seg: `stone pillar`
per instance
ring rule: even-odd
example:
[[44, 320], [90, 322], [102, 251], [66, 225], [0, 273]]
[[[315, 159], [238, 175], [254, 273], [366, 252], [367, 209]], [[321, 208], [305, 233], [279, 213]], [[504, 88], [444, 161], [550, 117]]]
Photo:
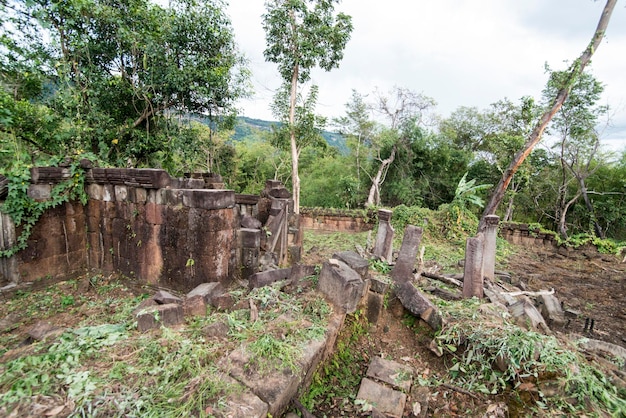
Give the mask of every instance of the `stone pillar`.
[[[19, 273], [16, 256], [15, 255], [10, 257], [0, 257], [0, 287], [10, 284], [15, 284], [19, 283], [20, 274]], [[6, 250], [12, 247], [16, 242], [16, 235], [15, 226], [9, 215], [0, 212], [0, 250]]]
[[407, 225], [405, 229], [402, 245], [397, 258], [395, 266], [391, 272], [391, 276], [395, 282], [402, 282], [409, 281], [413, 275], [413, 271], [423, 232], [422, 228], [411, 225]]
[[499, 219], [498, 215], [489, 215], [485, 217], [484, 243], [483, 256], [483, 277], [488, 280], [493, 280], [495, 272], [496, 248], [496, 241], [498, 229]]
[[470, 298], [474, 296], [479, 298], [483, 298], [483, 260], [484, 238], [483, 233], [478, 233], [476, 237], [467, 238], [464, 271], [463, 298]]
[[253, 229], [243, 228], [239, 230], [239, 235], [241, 242], [241, 255], [242, 279], [248, 279], [250, 276], [258, 271], [259, 263], [260, 245], [261, 231], [258, 229]]
[[372, 254], [388, 262], [392, 261], [393, 246], [394, 230], [390, 223], [392, 212], [391, 210], [381, 209], [378, 212], [378, 217], [379, 223], [375, 246]]

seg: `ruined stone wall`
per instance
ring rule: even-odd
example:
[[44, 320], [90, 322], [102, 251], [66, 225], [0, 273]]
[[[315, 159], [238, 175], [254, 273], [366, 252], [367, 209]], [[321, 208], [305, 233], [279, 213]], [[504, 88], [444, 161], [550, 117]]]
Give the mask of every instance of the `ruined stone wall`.
[[[239, 227], [234, 190], [201, 188], [206, 185], [202, 179], [173, 179], [164, 170], [112, 169], [93, 168], [87, 171], [87, 192], [89, 199], [86, 206], [76, 202], [67, 203], [46, 212], [34, 227], [26, 248], [4, 263], [17, 264], [17, 276], [2, 278], [3, 284], [66, 276], [83, 272], [90, 268], [106, 272], [118, 272], [151, 284], [187, 291], [204, 282], [219, 282], [228, 286], [238, 271], [237, 231]], [[32, 174], [31, 198], [46, 199], [52, 186], [66, 177], [62, 168], [36, 168]], [[21, 231], [7, 229], [6, 237], [13, 239]]]
[[372, 230], [376, 223], [375, 212], [367, 216], [360, 214], [356, 215], [350, 211], [346, 211], [327, 209], [320, 209], [302, 208], [300, 224], [303, 228], [308, 229], [327, 231], [337, 231], [358, 232]]
[[513, 244], [538, 248], [542, 247], [552, 249], [558, 247], [555, 234], [544, 233], [537, 229], [532, 229], [526, 224], [511, 223], [507, 222], [500, 223], [499, 232], [500, 236]]

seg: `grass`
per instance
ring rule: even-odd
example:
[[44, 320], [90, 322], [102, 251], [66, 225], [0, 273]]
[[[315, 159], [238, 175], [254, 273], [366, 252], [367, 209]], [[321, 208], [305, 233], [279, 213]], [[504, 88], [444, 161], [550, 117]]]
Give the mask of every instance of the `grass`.
[[[218, 363], [234, 349], [244, 347], [251, 356], [248, 366], [269, 373], [286, 369], [296, 373], [304, 345], [313, 339], [323, 338], [331, 309], [322, 298], [306, 292], [292, 295], [270, 286], [249, 292], [239, 289], [233, 292], [237, 300], [251, 300], [258, 308], [258, 320], [250, 319], [250, 310], [244, 309], [227, 312], [209, 312], [208, 316], [188, 318], [186, 325], [174, 329], [163, 328], [144, 333], [137, 332], [132, 312], [146, 295], [125, 287], [125, 278], [95, 276], [82, 278], [72, 283], [63, 282], [38, 291], [19, 293], [0, 305], [0, 315], [18, 311], [23, 329], [41, 319], [62, 325], [67, 319], [74, 321], [62, 336], [50, 341], [37, 341], [23, 348], [18, 347], [20, 339], [18, 331], [2, 335], [2, 361], [0, 365], [0, 416], [41, 415], [44, 411], [33, 411], [40, 399], [55, 400], [57, 406], [67, 406], [63, 413], [73, 416], [134, 416], [151, 417], [214, 416], [227, 411], [227, 400], [244, 390], [241, 385], [225, 378]], [[218, 321], [226, 324], [228, 339], [208, 338], [203, 329]]]

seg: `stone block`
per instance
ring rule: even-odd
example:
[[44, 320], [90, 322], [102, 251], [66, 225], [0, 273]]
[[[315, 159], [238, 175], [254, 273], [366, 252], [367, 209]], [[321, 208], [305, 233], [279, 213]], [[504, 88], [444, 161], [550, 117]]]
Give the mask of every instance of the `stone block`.
[[114, 187], [115, 201], [120, 202], [124, 202], [128, 201], [129, 194], [127, 186], [119, 185], [115, 185]]
[[316, 271], [316, 266], [312, 265], [307, 265], [296, 263], [291, 267], [291, 271], [289, 279], [295, 282], [297, 282], [305, 278], [315, 275]]
[[367, 377], [386, 383], [398, 390], [408, 393], [411, 388], [414, 371], [410, 366], [401, 364], [391, 360], [387, 360], [380, 357], [374, 357], [371, 362], [366, 373]]
[[47, 184], [31, 184], [28, 188], [27, 192], [27, 196], [35, 200], [45, 200], [50, 198], [51, 194], [52, 186]]
[[368, 292], [367, 299], [367, 303], [366, 316], [370, 324], [377, 324], [382, 314], [384, 306], [384, 296], [381, 294], [373, 292]]
[[235, 303], [234, 299], [232, 295], [228, 293], [224, 293], [216, 296], [212, 299], [212, 305], [219, 310], [225, 311], [229, 311], [233, 307]]
[[262, 418], [267, 418], [269, 409], [268, 405], [252, 392], [248, 391], [236, 380], [227, 375], [223, 374], [219, 377], [219, 381], [227, 384], [229, 388], [234, 389], [229, 391], [230, 395], [222, 402], [224, 406], [219, 408], [220, 416], [229, 417]]
[[357, 399], [364, 400], [373, 405], [375, 409], [389, 418], [402, 418], [404, 409], [406, 403], [407, 395], [399, 391], [394, 390], [367, 378], [363, 378], [357, 395]]
[[244, 215], [241, 221], [241, 227], [247, 229], [261, 229], [262, 225], [262, 223], [257, 219], [252, 217], [252, 216]]
[[205, 301], [203, 297], [199, 295], [193, 297], [185, 299], [183, 303], [183, 310], [185, 316], [206, 316], [207, 312], [207, 306]]
[[539, 306], [541, 314], [550, 326], [563, 326], [566, 322], [564, 313], [561, 307], [561, 304], [554, 294], [542, 294], [538, 296], [537, 302]]
[[184, 206], [192, 208], [197, 208], [209, 210], [228, 208], [234, 207], [235, 203], [235, 195], [234, 191], [230, 190], [193, 189], [184, 189], [182, 192], [182, 202]]
[[159, 290], [153, 297], [154, 300], [159, 304], [168, 304], [173, 303], [180, 304], [184, 303], [182, 299], [164, 290]]
[[442, 319], [435, 305], [423, 294], [413, 286], [411, 282], [404, 282], [395, 287], [395, 292], [402, 305], [414, 315], [418, 316], [426, 322], [433, 329], [437, 331], [442, 328]]
[[201, 296], [204, 300], [206, 304], [212, 304], [213, 299], [219, 295], [223, 294], [224, 290], [222, 285], [218, 282], [212, 282], [210, 283], [203, 283], [199, 285], [187, 294], [186, 298], [191, 298], [195, 296]]
[[165, 304], [146, 308], [136, 314], [138, 330], [142, 332], [152, 329], [158, 328], [162, 326], [172, 326], [182, 324], [184, 321], [184, 314], [182, 305], [176, 304]]
[[267, 286], [278, 281], [282, 280], [286, 280], [290, 276], [291, 272], [291, 268], [283, 268], [285, 269], [266, 270], [268, 271], [258, 272], [250, 276], [249, 279], [248, 288], [250, 289]]
[[550, 331], [544, 319], [541, 314], [536, 308], [529, 298], [523, 296], [519, 300], [508, 307], [509, 311], [514, 319], [520, 326], [530, 330], [543, 332], [550, 335]]
[[370, 290], [376, 293], [382, 294], [386, 294], [389, 289], [390, 285], [390, 283], [380, 278], [371, 277], [370, 280]]
[[357, 253], [353, 251], [344, 251], [337, 253], [333, 254], [332, 258], [337, 259], [342, 261], [355, 271], [360, 274], [363, 279], [367, 279], [369, 275], [369, 261], [362, 257]]
[[239, 235], [241, 242], [241, 247], [246, 248], [259, 248], [261, 239], [261, 231], [258, 229], [243, 228], [239, 230]]
[[397, 282], [402, 282], [411, 280], [413, 276], [413, 271], [415, 267], [416, 260], [423, 232], [422, 228], [411, 225], [407, 225], [405, 229], [403, 240], [395, 265], [391, 273], [391, 277]]
[[340, 312], [349, 313], [355, 312], [367, 289], [366, 284], [360, 275], [343, 262], [335, 259], [332, 259], [323, 263], [318, 282], [318, 288], [325, 296]]

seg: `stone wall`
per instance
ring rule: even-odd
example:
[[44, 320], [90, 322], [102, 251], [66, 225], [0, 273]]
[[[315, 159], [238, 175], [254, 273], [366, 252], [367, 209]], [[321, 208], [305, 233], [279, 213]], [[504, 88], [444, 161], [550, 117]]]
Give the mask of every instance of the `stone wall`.
[[[259, 196], [236, 195], [234, 191], [217, 188], [223, 186], [215, 176], [191, 175], [182, 179], [171, 178], [165, 170], [145, 169], [116, 169], [88, 168], [86, 190], [89, 200], [85, 206], [76, 202], [67, 203], [46, 212], [35, 226], [25, 249], [10, 258], [0, 260], [0, 287], [45, 278], [67, 277], [91, 269], [106, 272], [118, 272], [150, 284], [187, 292], [204, 282], [219, 282], [227, 286], [245, 270], [252, 274], [257, 267], [254, 263], [246, 270], [242, 268], [242, 218], [261, 218]], [[39, 200], [49, 199], [53, 185], [67, 178], [67, 169], [54, 167], [32, 169], [29, 196]], [[4, 215], [0, 227], [0, 244], [8, 248], [19, 234], [8, 217]], [[281, 201], [289, 201], [290, 194], [282, 185], [272, 181], [267, 201], [273, 200], [272, 193], [281, 195]], [[254, 236], [261, 236], [262, 221], [254, 221]], [[258, 238], [253, 241], [258, 247], [244, 250], [254, 252], [257, 259], [262, 241]], [[287, 248], [275, 248], [279, 254], [287, 254]], [[245, 230], [251, 229], [248, 221]]]
[[538, 248], [542, 247], [552, 249], [556, 248], [558, 246], [555, 233], [544, 233], [537, 229], [530, 228], [528, 224], [522, 224], [506, 222], [501, 222], [499, 232], [500, 236], [513, 244], [522, 245], [528, 247], [533, 247]]
[[328, 209], [323, 209], [301, 208], [301, 224], [305, 229], [309, 229], [327, 231], [337, 231], [358, 232], [372, 230], [376, 224], [376, 214], [373, 212], [367, 216], [363, 214], [356, 214], [351, 211], [347, 211]]

